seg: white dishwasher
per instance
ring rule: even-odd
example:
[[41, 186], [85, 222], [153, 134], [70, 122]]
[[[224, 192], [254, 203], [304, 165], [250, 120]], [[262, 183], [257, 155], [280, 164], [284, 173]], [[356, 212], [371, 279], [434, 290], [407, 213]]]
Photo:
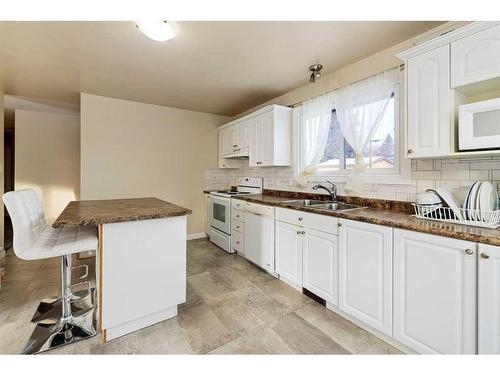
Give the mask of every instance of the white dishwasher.
[[275, 258], [274, 235], [274, 221], [275, 211], [273, 207], [247, 202], [245, 205], [245, 258], [262, 268], [270, 273], [275, 274]]

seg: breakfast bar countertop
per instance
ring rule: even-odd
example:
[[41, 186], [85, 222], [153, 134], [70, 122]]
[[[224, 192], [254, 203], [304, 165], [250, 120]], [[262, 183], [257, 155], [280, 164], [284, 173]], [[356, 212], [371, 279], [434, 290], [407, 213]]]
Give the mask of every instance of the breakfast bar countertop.
[[150, 197], [148, 198], [114, 199], [110, 200], [93, 200], [71, 201], [66, 207], [53, 224], [53, 228], [74, 227], [84, 225], [96, 226], [101, 224], [154, 219], [181, 216], [192, 213], [191, 210], [157, 198]]

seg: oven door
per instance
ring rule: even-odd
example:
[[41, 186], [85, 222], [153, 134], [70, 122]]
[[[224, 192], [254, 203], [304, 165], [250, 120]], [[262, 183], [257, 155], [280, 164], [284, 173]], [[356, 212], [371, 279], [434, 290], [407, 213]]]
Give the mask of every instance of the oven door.
[[230, 198], [220, 197], [212, 195], [210, 197], [209, 216], [209, 220], [210, 226], [219, 230], [227, 234], [230, 234], [231, 228], [230, 229], [231, 214], [230, 210], [231, 204]]

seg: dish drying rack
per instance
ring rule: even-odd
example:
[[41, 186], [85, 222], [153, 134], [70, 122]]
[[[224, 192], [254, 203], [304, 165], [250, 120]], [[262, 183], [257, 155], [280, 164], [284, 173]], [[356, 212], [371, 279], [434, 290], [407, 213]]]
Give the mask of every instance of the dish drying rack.
[[422, 219], [439, 221], [467, 225], [489, 228], [498, 228], [500, 225], [500, 210], [489, 211], [473, 209], [456, 208], [444, 207], [440, 204], [432, 205], [424, 205], [413, 203], [415, 211], [415, 217]]

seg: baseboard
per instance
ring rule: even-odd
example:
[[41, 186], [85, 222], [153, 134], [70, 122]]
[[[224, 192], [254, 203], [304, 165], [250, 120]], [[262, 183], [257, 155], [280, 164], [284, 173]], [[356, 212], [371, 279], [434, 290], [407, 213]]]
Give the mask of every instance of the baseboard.
[[193, 240], [197, 239], [206, 238], [207, 236], [207, 234], [203, 232], [199, 232], [201, 233], [196, 233], [188, 234], [187, 236], [187, 240]]

